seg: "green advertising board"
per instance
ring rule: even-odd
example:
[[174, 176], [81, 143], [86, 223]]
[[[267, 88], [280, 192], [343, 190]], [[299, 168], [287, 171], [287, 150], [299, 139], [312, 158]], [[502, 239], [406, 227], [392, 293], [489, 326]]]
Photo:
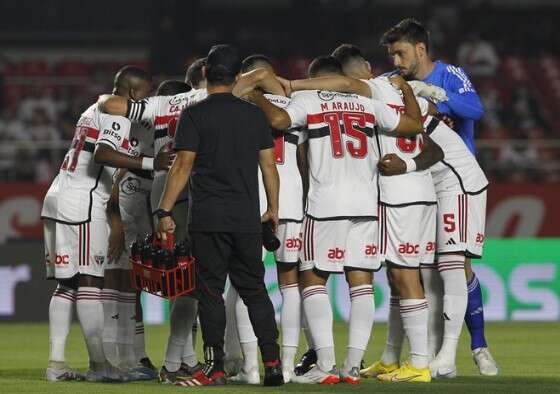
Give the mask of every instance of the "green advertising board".
[[[543, 320], [556, 321], [560, 320], [560, 239], [486, 239], [483, 260], [473, 260], [474, 269], [483, 289], [485, 314], [486, 320]], [[332, 275], [328, 287], [335, 318], [339, 320], [348, 320], [350, 306], [348, 288], [343, 275]], [[374, 285], [375, 289], [376, 321], [386, 321], [389, 304], [389, 290], [384, 270], [383, 269], [375, 275]], [[282, 301], [276, 278], [276, 269], [273, 256], [269, 253], [265, 261], [267, 287], [278, 316]], [[144, 302], [146, 308], [144, 316], [148, 322], [159, 323], [167, 320], [167, 303], [156, 297], [145, 297]]]

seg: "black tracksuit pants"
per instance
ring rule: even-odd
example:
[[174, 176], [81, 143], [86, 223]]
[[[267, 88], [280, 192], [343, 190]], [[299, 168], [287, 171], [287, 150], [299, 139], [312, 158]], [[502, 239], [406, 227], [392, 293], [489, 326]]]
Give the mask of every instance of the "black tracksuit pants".
[[203, 232], [191, 231], [190, 235], [193, 255], [196, 259], [197, 281], [197, 288], [196, 292], [199, 303], [199, 315], [205, 352], [205, 358], [209, 358], [213, 361], [216, 368], [223, 368], [223, 350], [226, 319], [223, 295], [227, 275], [232, 283], [248, 308], [249, 316], [258, 341], [264, 363], [279, 360], [278, 333], [273, 305], [268, 295], [264, 281], [265, 268], [262, 259], [262, 235], [258, 233]]

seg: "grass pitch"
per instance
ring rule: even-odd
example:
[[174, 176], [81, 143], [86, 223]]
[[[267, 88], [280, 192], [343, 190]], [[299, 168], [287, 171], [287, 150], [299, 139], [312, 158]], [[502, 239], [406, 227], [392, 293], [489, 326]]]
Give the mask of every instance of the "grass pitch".
[[[44, 324], [0, 324], [0, 393], [155, 393], [178, 393], [187, 390], [246, 394], [256, 392], [279, 393], [284, 392], [301, 393], [336, 392], [419, 393], [560, 393], [560, 349], [559, 345], [560, 323], [489, 323], [487, 329], [487, 335], [492, 352], [500, 367], [500, 376], [491, 378], [480, 376], [471, 358], [468, 343], [468, 333], [464, 332], [459, 351], [458, 366], [460, 377], [452, 380], [434, 381], [429, 384], [385, 384], [372, 380], [364, 380], [361, 385], [310, 386], [291, 384], [278, 388], [230, 385], [223, 387], [196, 388], [192, 389], [160, 385], [156, 382], [139, 382], [123, 384], [67, 383], [50, 383], [43, 379], [48, 356], [48, 326]], [[73, 325], [67, 347], [67, 360], [72, 367], [84, 371], [87, 367], [87, 355], [79, 326]], [[155, 364], [160, 366], [168, 333], [168, 326], [147, 326], [146, 334], [148, 352]], [[380, 357], [386, 334], [386, 325], [376, 323], [365, 359], [368, 364]], [[340, 364], [344, 358], [346, 339], [346, 325], [338, 322], [335, 326], [337, 358]], [[199, 349], [201, 341], [199, 337], [197, 345]]]

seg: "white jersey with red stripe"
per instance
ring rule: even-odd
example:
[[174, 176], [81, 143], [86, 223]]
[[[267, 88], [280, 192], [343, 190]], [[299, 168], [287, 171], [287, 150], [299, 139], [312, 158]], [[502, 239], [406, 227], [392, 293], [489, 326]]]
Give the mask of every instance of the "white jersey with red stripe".
[[[436, 198], [433, 183], [429, 169], [391, 176], [379, 175], [380, 202], [393, 206], [417, 203], [436, 203]], [[411, 137], [399, 136], [395, 133], [376, 129], [376, 136], [380, 152], [380, 157], [392, 153], [403, 159], [411, 159], [418, 155], [423, 149], [423, 140], [421, 134]], [[395, 88], [386, 77], [379, 77], [364, 81], [370, 86], [372, 93], [372, 98], [386, 103], [398, 113], [402, 113], [405, 109], [401, 91]], [[427, 101], [423, 99], [418, 99], [423, 116], [427, 113], [428, 105]], [[429, 123], [432, 117], [425, 117], [425, 124]]]
[[91, 220], [106, 220], [106, 204], [110, 196], [114, 169], [95, 163], [93, 156], [95, 148], [98, 144], [103, 144], [121, 152], [130, 154], [129, 136], [131, 124], [129, 120], [123, 117], [110, 115], [100, 112], [95, 103], [83, 113], [77, 123], [74, 138], [58, 174], [52, 183], [45, 197], [41, 216], [61, 222], [71, 224], [85, 223]]
[[127, 115], [130, 120], [143, 124], [145, 127], [154, 129], [153, 144], [154, 152], [157, 154], [162, 147], [172, 141], [180, 114], [185, 107], [197, 102], [207, 97], [207, 93], [206, 89], [195, 89], [188, 92], [170, 96], [154, 96], [132, 104], [132, 107]]
[[[280, 181], [279, 200], [279, 219], [284, 220], [299, 221], [303, 220], [303, 187], [302, 180], [297, 163], [297, 147], [306, 141], [308, 135], [301, 131], [291, 129], [288, 133], [273, 131], [274, 138], [275, 158]], [[272, 103], [280, 108], [284, 108], [288, 106], [291, 100], [283, 96], [268, 94], [264, 96]], [[262, 180], [262, 175], [259, 168], [259, 191], [261, 211], [266, 211], [267, 204], [266, 199], [266, 194]]]
[[373, 137], [373, 130], [375, 126], [388, 132], [393, 131], [398, 125], [401, 116], [382, 102], [356, 95], [324, 91], [311, 90], [295, 93], [291, 102], [285, 109], [291, 119], [291, 127], [307, 127], [309, 148], [308, 157], [310, 184], [307, 205], [307, 214], [315, 218], [322, 219], [377, 217], [377, 164], [379, 156]]
[[479, 194], [488, 187], [488, 181], [483, 171], [477, 161], [460, 136], [443, 122], [439, 122], [429, 135], [435, 143], [441, 147], [444, 153], [444, 159], [431, 167], [430, 168], [437, 195], [462, 194]]

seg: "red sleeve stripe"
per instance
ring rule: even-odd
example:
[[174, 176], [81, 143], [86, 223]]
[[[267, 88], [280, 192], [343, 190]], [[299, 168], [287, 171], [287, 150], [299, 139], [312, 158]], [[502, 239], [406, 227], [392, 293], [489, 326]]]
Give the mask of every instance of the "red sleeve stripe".
[[155, 126], [168, 125], [171, 120], [177, 116], [173, 115], [166, 115], [164, 116], [157, 116], [156, 115], [154, 124]]

